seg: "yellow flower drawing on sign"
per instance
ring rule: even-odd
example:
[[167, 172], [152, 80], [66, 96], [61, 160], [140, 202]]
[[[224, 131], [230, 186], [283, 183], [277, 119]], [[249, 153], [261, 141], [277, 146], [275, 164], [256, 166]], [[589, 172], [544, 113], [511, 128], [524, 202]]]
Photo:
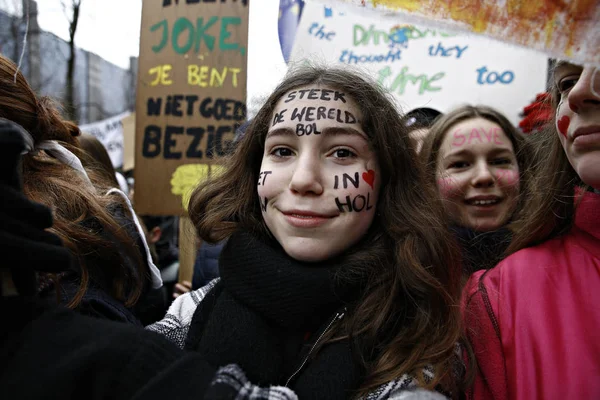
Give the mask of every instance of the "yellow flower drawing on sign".
[[187, 211], [191, 195], [193, 191], [198, 185], [211, 177], [215, 177], [223, 173], [225, 169], [223, 166], [219, 165], [193, 164], [186, 164], [178, 167], [173, 174], [170, 181], [172, 194], [182, 196], [182, 206]]

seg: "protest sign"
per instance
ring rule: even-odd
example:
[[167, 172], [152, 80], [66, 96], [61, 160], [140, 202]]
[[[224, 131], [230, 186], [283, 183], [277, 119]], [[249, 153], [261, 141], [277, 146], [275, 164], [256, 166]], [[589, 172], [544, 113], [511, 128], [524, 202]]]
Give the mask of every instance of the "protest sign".
[[122, 120], [123, 132], [123, 171], [128, 171], [134, 169], [135, 145], [135, 113], [132, 113], [126, 117]]
[[110, 157], [112, 163], [115, 168], [120, 168], [123, 164], [123, 136], [124, 138], [122, 120], [131, 114], [130, 112], [126, 112], [119, 115], [100, 121], [80, 126], [81, 131], [92, 135], [98, 139], [105, 147]]
[[183, 201], [201, 179], [211, 173], [211, 166], [230, 150], [235, 131], [246, 117], [246, 77], [248, 22], [248, 0], [206, 1], [161, 0], [143, 2], [136, 111], [135, 206], [139, 214], [166, 215], [183, 214], [188, 203]]
[[486, 104], [502, 112], [516, 125], [519, 120], [519, 113], [540, 92], [545, 90], [547, 75], [547, 59], [545, 55], [536, 51], [520, 48], [480, 36], [459, 34], [424, 25], [415, 25], [403, 22], [400, 16], [393, 19], [374, 18], [373, 14], [365, 15], [356, 13], [357, 8], [344, 5], [331, 8], [318, 3], [306, 2], [292, 53], [292, 62], [301, 62], [306, 59], [355, 67], [367, 72], [397, 98], [399, 104], [405, 112], [423, 106], [444, 112], [463, 104]]
[[472, 32], [545, 52], [549, 56], [564, 59], [568, 59], [580, 64], [593, 64], [600, 65], [600, 54], [597, 50], [600, 46], [600, 3], [596, 0], [564, 0], [560, 1], [538, 0], [414, 0], [319, 0], [326, 5], [351, 4], [358, 10], [375, 10], [380, 18], [384, 16], [408, 18], [426, 20], [437, 25], [441, 29], [453, 29], [465, 32]]

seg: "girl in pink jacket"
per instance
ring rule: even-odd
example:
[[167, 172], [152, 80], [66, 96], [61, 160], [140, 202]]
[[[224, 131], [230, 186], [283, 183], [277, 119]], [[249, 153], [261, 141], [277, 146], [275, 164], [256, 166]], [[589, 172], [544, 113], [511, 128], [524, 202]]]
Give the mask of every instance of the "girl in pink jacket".
[[554, 71], [553, 105], [556, 111], [554, 123], [550, 129], [536, 137], [539, 162], [535, 190], [527, 196], [509, 252], [514, 253], [490, 271], [480, 271], [471, 276], [465, 291], [465, 324], [477, 363], [475, 383], [466, 395], [471, 399], [600, 399], [600, 70], [596, 67], [583, 67], [565, 62], [558, 62]]

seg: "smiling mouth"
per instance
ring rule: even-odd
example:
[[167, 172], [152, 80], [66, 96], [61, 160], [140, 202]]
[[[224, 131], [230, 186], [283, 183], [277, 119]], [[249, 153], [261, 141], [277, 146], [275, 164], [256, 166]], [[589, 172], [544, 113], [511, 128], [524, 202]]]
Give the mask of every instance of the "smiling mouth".
[[321, 219], [332, 218], [330, 217], [321, 216], [311, 215], [304, 215], [291, 213], [289, 214], [284, 214], [295, 218], [306, 219]]
[[501, 199], [497, 198], [495, 199], [490, 199], [484, 200], [478, 199], [470, 200], [466, 200], [465, 203], [469, 205], [480, 206], [489, 206], [494, 205], [500, 203]]
[[307, 219], [329, 219], [338, 216], [331, 213], [322, 213], [305, 210], [280, 210], [284, 215], [296, 218]]
[[321, 226], [327, 223], [332, 220], [335, 216], [330, 216], [320, 215], [309, 213], [304, 213], [300, 214], [293, 212], [288, 213], [283, 213], [285, 220], [292, 226], [298, 228], [316, 228]]

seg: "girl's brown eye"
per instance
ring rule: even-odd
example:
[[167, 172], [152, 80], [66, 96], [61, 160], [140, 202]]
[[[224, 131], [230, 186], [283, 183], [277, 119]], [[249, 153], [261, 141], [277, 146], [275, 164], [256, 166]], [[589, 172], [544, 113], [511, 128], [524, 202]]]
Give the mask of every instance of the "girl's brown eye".
[[337, 149], [336, 151], [335, 149], [334, 156], [337, 158], [346, 158], [355, 157], [356, 155], [351, 151], [347, 149]]
[[277, 157], [287, 157], [292, 155], [292, 151], [290, 149], [284, 148], [276, 148], [270, 153], [273, 155]]
[[506, 158], [498, 158], [500, 159], [496, 159], [491, 162], [492, 165], [497, 165], [510, 164], [511, 162], [511, 160]]
[[448, 167], [448, 169], [460, 169], [465, 168], [469, 165], [467, 162], [463, 161], [454, 161], [456, 162], [452, 162]]

